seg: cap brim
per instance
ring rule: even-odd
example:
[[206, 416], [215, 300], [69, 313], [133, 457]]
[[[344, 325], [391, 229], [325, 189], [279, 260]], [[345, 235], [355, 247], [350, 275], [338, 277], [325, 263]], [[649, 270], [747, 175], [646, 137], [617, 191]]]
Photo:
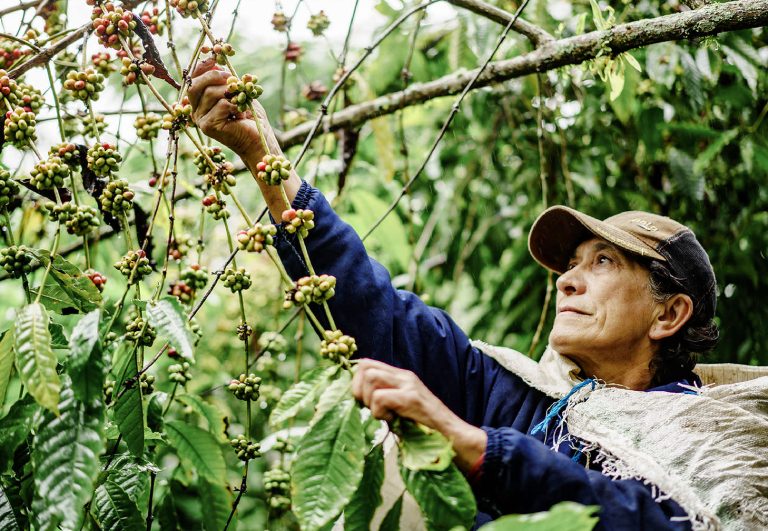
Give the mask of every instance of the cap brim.
[[568, 262], [579, 244], [595, 236], [603, 239], [632, 254], [666, 261], [664, 257], [646, 244], [628, 232], [568, 207], [562, 206], [553, 206], [544, 211], [534, 223], [529, 234], [528, 244], [530, 253], [536, 261], [549, 270], [561, 274], [567, 269]]

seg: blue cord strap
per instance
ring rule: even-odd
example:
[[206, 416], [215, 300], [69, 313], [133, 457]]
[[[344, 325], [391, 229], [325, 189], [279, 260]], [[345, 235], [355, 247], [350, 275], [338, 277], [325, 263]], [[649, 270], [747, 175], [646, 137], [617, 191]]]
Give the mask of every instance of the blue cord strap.
[[543, 420], [534, 427], [530, 434], [533, 435], [537, 434], [546, 430], [551, 421], [560, 414], [561, 410], [566, 406], [570, 398], [577, 392], [589, 384], [594, 389], [596, 385], [596, 380], [589, 378], [573, 387], [566, 395], [551, 406]]

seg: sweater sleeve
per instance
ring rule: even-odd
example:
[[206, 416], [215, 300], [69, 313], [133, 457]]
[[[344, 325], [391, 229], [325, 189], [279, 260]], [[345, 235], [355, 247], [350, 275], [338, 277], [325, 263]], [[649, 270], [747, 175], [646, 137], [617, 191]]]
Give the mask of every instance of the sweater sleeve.
[[598, 529], [613, 530], [677, 530], [690, 529], [690, 522], [684, 521], [686, 514], [674, 500], [655, 501], [650, 487], [637, 480], [614, 480], [569, 459], [566, 455], [553, 451], [541, 442], [512, 428], [485, 428], [488, 438], [486, 452], [479, 477], [473, 486], [481, 508], [495, 516], [511, 513], [528, 513], [544, 511], [561, 501], [573, 501], [587, 505], [600, 506]]
[[[315, 228], [310, 231], [305, 242], [315, 273], [336, 276], [335, 294], [328, 302], [335, 323], [342, 332], [355, 338], [360, 356], [371, 358], [412, 371], [455, 413], [471, 423], [481, 425], [489, 391], [498, 376], [500, 366], [471, 346], [466, 335], [444, 311], [425, 305], [414, 293], [394, 289], [388, 272], [381, 264], [369, 257], [361, 240], [352, 228], [338, 217], [320, 192], [304, 182], [293, 203], [293, 208], [310, 208], [315, 214]], [[280, 228], [275, 245], [289, 275], [294, 279], [309, 274], [296, 238]], [[322, 307], [312, 305], [312, 310], [325, 327], [327, 323]]]

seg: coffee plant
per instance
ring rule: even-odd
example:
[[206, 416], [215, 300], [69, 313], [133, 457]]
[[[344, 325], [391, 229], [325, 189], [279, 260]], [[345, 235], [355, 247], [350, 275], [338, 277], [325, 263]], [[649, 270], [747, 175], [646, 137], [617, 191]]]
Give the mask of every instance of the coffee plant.
[[[296, 171], [323, 191], [393, 276], [393, 284], [447, 309], [469, 334], [539, 356], [552, 315], [552, 278], [532, 264], [523, 237], [539, 210], [559, 201], [599, 216], [633, 208], [659, 211], [690, 222], [710, 252], [722, 286], [720, 324], [730, 331], [717, 359], [745, 363], [768, 363], [768, 326], [749, 327], [749, 322], [768, 323], [759, 295], [767, 295], [768, 197], [762, 184], [768, 174], [768, 35], [768, 0], [738, 1], [706, 6], [616, 2], [562, 7], [563, 2], [448, 2], [456, 12], [448, 22], [426, 2], [378, 2], [375, 14], [356, 1], [351, 11], [301, 0], [248, 13], [243, 0], [45, 0], [0, 6], [0, 104], [4, 113], [0, 138], [0, 286], [3, 296], [0, 348], [0, 529], [331, 529], [396, 529], [412, 516], [404, 514], [404, 495], [413, 498], [427, 529], [471, 529], [478, 509], [471, 488], [452, 460], [452, 444], [439, 433], [404, 418], [380, 423], [351, 396], [351, 375], [368, 342], [337, 327], [333, 313], [347, 280], [314, 268], [305, 240], [318, 237], [313, 210], [291, 206], [283, 183]], [[192, 71], [209, 57], [223, 73], [234, 119], [252, 120], [267, 154], [251, 168], [196, 129], [188, 93]], [[564, 529], [591, 529], [591, 510], [565, 504], [541, 515], [503, 517], [488, 529], [521, 529], [537, 518]], [[274, 244], [294, 237], [309, 275], [291, 277]], [[385, 441], [392, 441], [404, 489], [389, 497], [384, 479]], [[279, 219], [268, 219], [258, 189], [282, 199]], [[264, 106], [278, 130], [275, 145], [259, 117]], [[381, 25], [374, 37], [358, 18], [365, 11]], [[252, 43], [256, 18], [270, 39]]]

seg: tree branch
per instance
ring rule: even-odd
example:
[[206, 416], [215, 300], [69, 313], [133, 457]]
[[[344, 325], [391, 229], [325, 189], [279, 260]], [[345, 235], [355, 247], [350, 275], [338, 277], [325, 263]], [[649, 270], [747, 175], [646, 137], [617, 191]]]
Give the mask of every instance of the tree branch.
[[42, 0], [29, 0], [31, 1], [24, 2], [17, 5], [8, 7], [0, 10], [0, 17], [20, 10], [24, 10], [31, 7], [34, 7], [41, 3]]
[[[500, 24], [506, 26], [513, 17], [513, 14], [480, 0], [448, 0], [448, 2], [458, 7], [466, 9]], [[512, 25], [512, 29], [528, 38], [535, 47], [554, 41], [554, 37], [541, 28], [520, 18]]]
[[[768, 24], [768, 0], [742, 0], [719, 4], [711, 4], [695, 10], [619, 25], [605, 31], [596, 31], [547, 43], [529, 53], [507, 60], [491, 63], [474, 86], [478, 88], [538, 72], [543, 72], [569, 65], [575, 65], [593, 59], [609, 48], [613, 56], [626, 51], [661, 42], [698, 38], [725, 32], [764, 26]], [[377, 117], [436, 98], [459, 93], [477, 71], [473, 70], [449, 75], [430, 82], [413, 85], [406, 90], [385, 95], [370, 101], [351, 106], [335, 113], [331, 123], [327, 117], [322, 125], [323, 130], [332, 131], [356, 126]], [[284, 149], [300, 144], [312, 129], [313, 121], [296, 127], [279, 135], [278, 140]]]

